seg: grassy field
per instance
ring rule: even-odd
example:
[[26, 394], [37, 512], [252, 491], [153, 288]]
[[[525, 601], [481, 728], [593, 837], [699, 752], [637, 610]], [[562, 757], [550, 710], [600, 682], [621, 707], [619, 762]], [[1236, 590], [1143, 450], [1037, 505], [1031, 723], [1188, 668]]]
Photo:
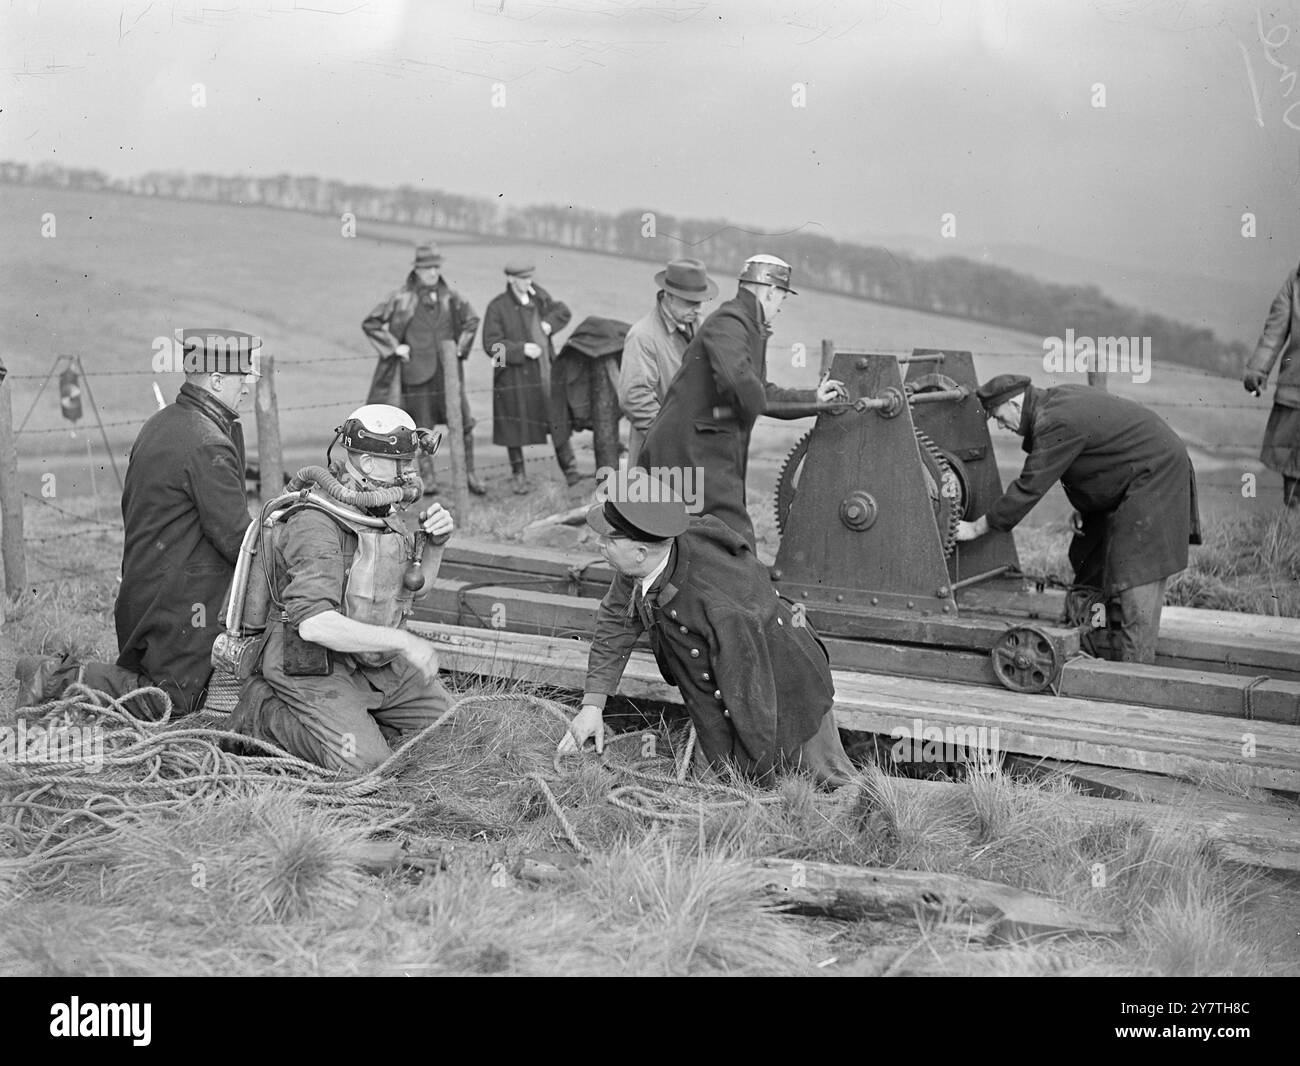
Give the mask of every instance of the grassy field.
[[[519, 253], [536, 259], [539, 283], [570, 305], [575, 323], [590, 314], [636, 320], [652, 306], [654, 264], [549, 247], [521, 247], [394, 226], [361, 224], [357, 238], [343, 238], [334, 219], [273, 210], [0, 185], [0, 222], [11, 237], [0, 249], [5, 314], [0, 319], [0, 351], [14, 376], [14, 413], [21, 422], [56, 354], [81, 355], [121, 467], [139, 423], [156, 409], [151, 383], [156, 380], [169, 401], [179, 386], [179, 376], [150, 374], [154, 339], [183, 326], [209, 325], [254, 331], [277, 357], [283, 436], [291, 463], [316, 460], [341, 416], [363, 400], [375, 359], [359, 325], [370, 309], [405, 277], [414, 243], [436, 237], [447, 245], [446, 274], [480, 312], [503, 286], [502, 263]], [[1049, 385], [1061, 380], [1042, 373], [1042, 339], [1012, 331], [810, 291], [788, 302], [769, 345], [769, 376], [780, 385], [815, 385], [821, 339], [886, 351], [942, 346], [1014, 354], [976, 360], [982, 377], [1015, 369]], [[1267, 416], [1267, 402], [1251, 400], [1238, 383], [1181, 370], [1155, 353], [1154, 374], [1145, 385], [1114, 379], [1113, 389], [1154, 407], [1194, 444], [1206, 512], [1234, 516], [1275, 505], [1278, 480], [1253, 461]], [[112, 475], [93, 425], [82, 420], [74, 438], [49, 391], [35, 408], [20, 446], [20, 467], [27, 491], [37, 493], [42, 473], [56, 471], [63, 496], [88, 490], [85, 433], [92, 433], [99, 488], [112, 487]], [[491, 445], [491, 366], [480, 345], [467, 364], [479, 457], [494, 493], [504, 492], [505, 450]], [[753, 437], [751, 496], [769, 496], [780, 460], [810, 423], [761, 420]], [[1004, 477], [1013, 476], [1021, 460], [1018, 439], [993, 431]], [[1031, 515], [1030, 522], [1053, 522], [1067, 510], [1057, 490]], [[1258, 502], [1241, 498], [1240, 479], [1248, 471], [1260, 476]], [[530, 449], [534, 468], [550, 469], [555, 463], [546, 446]], [[41, 237], [41, 216], [54, 213], [57, 237]], [[809, 365], [796, 368], [792, 351], [804, 344]], [[251, 451], [257, 444], [251, 413], [246, 432]], [[719, 276], [723, 297], [735, 290]], [[589, 449], [579, 454], [594, 468]]]
[[[504, 974], [1131, 975], [1300, 974], [1300, 906], [1294, 886], [1219, 863], [1199, 840], [1119, 818], [1099, 827], [1074, 821], [1065, 785], [973, 776], [955, 796], [918, 798], [867, 761], [859, 799], [839, 807], [795, 776], [738, 810], [683, 791], [693, 817], [673, 824], [646, 820], [608, 802], [633, 766], [669, 775], [684, 742], [680, 722], [623, 701], [611, 719], [632, 742], [613, 744], [608, 767], [589, 759], [553, 770], [551, 756], [563, 728], [557, 718], [513, 690], [453, 677], [457, 695], [514, 695], [509, 701], [469, 705], [398, 765], [366, 799], [389, 808], [325, 801], [294, 783], [244, 782], [234, 773], [210, 779], [224, 783], [121, 817], [112, 800], [99, 827], [65, 819], [51, 840], [67, 840], [73, 859], [53, 878], [49, 866], [32, 872], [0, 846], [0, 974]], [[1124, 925], [1127, 936], [999, 945], [935, 919], [848, 922], [776, 912], [737, 872], [737, 862], [761, 856], [935, 870], [996, 880], [1049, 896], [1088, 916]], [[15, 656], [73, 646], [80, 654], [110, 659], [115, 652], [111, 618], [120, 530], [74, 537], [75, 556], [41, 554], [33, 564], [40, 591], [10, 612], [0, 652], [0, 726], [12, 721]], [[532, 516], [571, 503], [575, 495], [553, 484], [530, 503], [492, 503], [475, 515], [468, 532], [513, 537]], [[373, 833], [437, 860], [440, 871], [365, 875], [353, 851]], [[1266, 555], [1296, 576], [1295, 525], [1257, 530], [1256, 561]], [[84, 796], [53, 790], [22, 824], [29, 844]], [[58, 517], [33, 503], [28, 527], [44, 553], [58, 543]], [[542, 774], [589, 855], [581, 862], [532, 774]], [[1033, 531], [1019, 541], [1025, 558], [1051, 566], [1050, 539]], [[520, 874], [529, 857], [561, 866], [555, 878], [537, 885]], [[29, 793], [18, 768], [0, 770], [0, 799]], [[1096, 863], [1116, 872], [1103, 891], [1092, 883]], [[180, 763], [162, 777], [195, 780]], [[89, 500], [67, 506], [89, 521]]]
[[[921, 802], [868, 764], [858, 801], [839, 808], [791, 777], [767, 801], [729, 809], [708, 801], [684, 822], [653, 822], [606, 802], [628, 767], [646, 757], [642, 739], [615, 745], [608, 768], [589, 759], [554, 772], [550, 758], [563, 725], [539, 705], [521, 699], [470, 704], [377, 784], [376, 806], [327, 802], [300, 781], [243, 783], [232, 778], [123, 817], [111, 801], [98, 800], [103, 826], [64, 817], [80, 797], [51, 792], [0, 842], [0, 973], [87, 974], [1124, 974], [1300, 974], [1295, 889], [1218, 863], [1200, 841], [1121, 820], [1099, 829], [1073, 822], [1062, 787], [974, 777], [955, 798]], [[291, 457], [315, 460], [340, 416], [362, 399], [373, 361], [358, 324], [370, 307], [405, 275], [411, 244], [430, 235], [374, 226], [345, 241], [332, 220], [267, 211], [0, 187], [0, 218], [15, 237], [0, 248], [5, 280], [4, 357], [14, 375], [43, 375], [55, 353], [81, 353], [106, 420], [120, 455], [153, 407], [151, 341], [185, 324], [258, 331], [281, 362], [280, 399]], [[47, 394], [31, 420], [19, 454], [28, 491], [39, 497], [40, 474], [58, 472], [58, 494], [26, 508], [32, 590], [9, 615], [0, 645], [0, 725], [12, 719], [14, 658], [71, 645], [81, 654], [113, 658], [112, 610], [122, 539], [110, 471], [100, 472], [100, 512], [85, 491], [84, 428], [72, 440]], [[1158, 366], [1150, 384], [1114, 386], [1140, 400], [1170, 402], [1169, 420], [1206, 448], [1195, 453], [1212, 516], [1211, 539], [1169, 593], [1173, 602], [1300, 615], [1296, 519], [1279, 513], [1269, 479], [1253, 501], [1237, 489], [1266, 412], [1218, 408], [1245, 396], [1237, 386]], [[1127, 929], [1127, 937], [998, 947], [931, 920], [846, 922], [776, 912], [736, 875], [737, 861], [762, 855], [965, 873], [1039, 892]], [[932, 345], [1026, 353], [980, 363], [981, 374], [1038, 367], [1039, 339], [811, 292], [790, 304], [770, 345], [772, 379], [791, 385], [813, 382], [820, 338], [889, 350]], [[491, 245], [450, 236], [448, 274], [480, 311], [501, 285], [500, 264], [517, 251], [537, 256], [540, 282], [585, 314], [637, 318], [651, 302], [653, 266], [559, 250]], [[525, 502], [504, 492], [501, 466], [488, 469], [492, 494], [458, 524], [465, 532], [517, 540], [530, 519], [575, 505], [583, 495], [556, 482], [546, 447], [533, 468], [551, 474]], [[805, 425], [765, 421], [756, 435], [750, 501], [764, 555], [777, 545], [769, 498], [778, 463]], [[1046, 501], [1016, 537], [1026, 570], [1064, 573], [1060, 501]], [[351, 848], [373, 832], [440, 859], [440, 873], [361, 874]], [[668, 774], [683, 742], [679, 723], [627, 705], [620, 725], [655, 739], [651, 768]], [[76, 859], [33, 872], [5, 851], [54, 824]], [[490, 444], [490, 364], [479, 350], [469, 364], [482, 458], [504, 459]], [[558, 878], [538, 886], [518, 876], [525, 856], [565, 856]], [[542, 774], [591, 858], [573, 863], [573, 847], [532, 774]], [[1006, 476], [1019, 464], [1018, 443], [995, 433]], [[22, 377], [14, 388], [20, 420], [40, 382]], [[806, 343], [813, 365], [798, 370], [781, 353]], [[57, 213], [58, 237], [38, 237], [43, 211]], [[24, 783], [5, 770], [0, 796], [24, 795]], [[1116, 873], [1100, 891], [1089, 873], [1098, 862]], [[457, 693], [503, 695], [458, 677]], [[196, 776], [177, 762], [176, 779]]]

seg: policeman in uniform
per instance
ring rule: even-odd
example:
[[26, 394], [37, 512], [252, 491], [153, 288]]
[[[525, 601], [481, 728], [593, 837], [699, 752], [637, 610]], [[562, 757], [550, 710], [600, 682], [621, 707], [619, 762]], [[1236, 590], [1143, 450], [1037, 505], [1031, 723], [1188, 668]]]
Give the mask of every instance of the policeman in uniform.
[[[119, 655], [115, 664], [76, 661], [69, 653], [56, 657], [28, 657], [18, 661], [19, 708], [55, 699], [73, 679], [117, 696], [142, 686], [159, 686], [170, 698], [174, 715], [180, 716], [200, 708], [211, 672], [210, 653], [220, 627], [220, 608], [250, 519], [246, 502], [244, 445], [239, 411], [256, 384], [259, 338], [243, 332], [213, 329], [187, 329], [180, 334], [185, 379], [175, 403], [152, 415], [143, 426], [132, 448], [123, 491], [124, 540], [121, 584], [114, 609]], [[162, 703], [151, 707], [131, 706], [141, 716], [162, 716]]]
[[[231, 720], [230, 730], [273, 743], [304, 759], [343, 774], [361, 773], [380, 765], [391, 753], [390, 742], [426, 727], [448, 708], [451, 699], [439, 679], [434, 647], [402, 627], [412, 596], [403, 592], [403, 577], [413, 558], [414, 539], [388, 508], [347, 507], [356, 518], [348, 520], [308, 506], [292, 511], [275, 537], [270, 561], [272, 600], [279, 608], [279, 619], [272, 621], [258, 668], [245, 685]], [[347, 457], [335, 470], [342, 491], [334, 499], [345, 504], [356, 494], [410, 484], [419, 452], [419, 433], [411, 417], [396, 407], [376, 404], [356, 409], [335, 434]], [[426, 582], [436, 576], [442, 549], [453, 528], [451, 515], [435, 502], [422, 514], [419, 528], [431, 539], [422, 563]], [[382, 518], [381, 529], [365, 520]]]
[[692, 518], [672, 490], [642, 470], [632, 470], [623, 489], [606, 489], [607, 499], [589, 510], [587, 522], [600, 536], [600, 552], [617, 572], [598, 611], [582, 708], [558, 748], [562, 752], [579, 750], [589, 738], [603, 751], [604, 737], [603, 707], [616, 690], [634, 644], [647, 631], [663, 677], [678, 688], [697, 732], [700, 753], [715, 769], [728, 765], [763, 784], [770, 784], [777, 769], [803, 769], [828, 788], [847, 784], [854, 770], [843, 750], [832, 711], [834, 690], [827, 654], [816, 634], [773, 589], [766, 569], [758, 562], [744, 537], [711, 514]]

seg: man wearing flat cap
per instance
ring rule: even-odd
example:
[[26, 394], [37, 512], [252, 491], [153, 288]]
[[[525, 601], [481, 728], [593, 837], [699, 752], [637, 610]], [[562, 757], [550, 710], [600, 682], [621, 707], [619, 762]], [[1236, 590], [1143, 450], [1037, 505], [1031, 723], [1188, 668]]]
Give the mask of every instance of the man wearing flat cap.
[[241, 332], [215, 329], [179, 330], [185, 380], [175, 402], [147, 419], [132, 448], [123, 491], [124, 540], [121, 584], [114, 609], [119, 652], [116, 664], [76, 662], [71, 655], [19, 661], [19, 707], [55, 699], [78, 674], [90, 686], [117, 696], [146, 684], [162, 688], [171, 699], [174, 716], [199, 709], [211, 673], [210, 652], [221, 625], [220, 610], [250, 518], [246, 501], [244, 441], [238, 412], [256, 384], [259, 338]]
[[766, 381], [766, 343], [786, 295], [791, 293], [791, 265], [771, 255], [755, 255], [746, 261], [740, 273], [737, 295], [719, 306], [705, 321], [685, 349], [679, 371], [667, 387], [659, 413], [645, 433], [637, 464], [644, 469], [663, 468], [697, 471], [702, 482], [703, 512], [717, 516], [754, 548], [757, 543], [745, 500], [748, 453], [753, 424], [761, 414], [789, 420], [817, 414], [815, 403], [829, 401], [844, 394], [843, 384], [829, 380], [816, 389], [785, 389]]
[[681, 365], [687, 346], [694, 337], [703, 304], [714, 299], [719, 287], [708, 277], [704, 263], [694, 259], [678, 259], [669, 262], [654, 278], [659, 289], [654, 308], [629, 329], [624, 345], [618, 385], [619, 403], [630, 424], [627, 461], [630, 468], [636, 465], [646, 431], [659, 412], [671, 382]]
[[[512, 472], [511, 487], [517, 495], [530, 492], [523, 450], [525, 445], [546, 443], [551, 429], [550, 394], [551, 369], [555, 356], [552, 339], [571, 319], [570, 309], [533, 281], [535, 269], [531, 260], [513, 260], [505, 266], [507, 288], [490, 302], [485, 313], [482, 343], [494, 366], [493, 443], [506, 447]], [[571, 445], [567, 440], [556, 446], [556, 456], [569, 486], [581, 480]]]
[[[373, 309], [361, 326], [380, 356], [369, 392], [367, 404], [389, 404], [394, 376], [400, 375], [400, 407], [421, 427], [447, 424], [443, 358], [444, 347], [453, 342], [460, 360], [468, 358], [480, 320], [469, 302], [441, 276], [444, 257], [433, 244], [417, 247], [414, 264], [404, 284]], [[467, 486], [472, 493], [482, 496], [488, 490], [475, 473], [473, 430], [476, 422], [470, 413], [463, 370], [460, 376], [460, 398]], [[437, 495], [438, 489], [434, 457], [421, 454], [419, 464], [427, 495]]]
[[853, 771], [841, 744], [832, 711], [834, 690], [827, 654], [818, 637], [777, 594], [744, 538], [714, 516], [689, 517], [683, 503], [668, 486], [635, 469], [624, 479], [608, 479], [603, 500], [589, 511], [588, 523], [600, 536], [600, 552], [617, 572], [598, 610], [582, 708], [559, 745], [561, 751], [579, 750], [590, 737], [599, 752], [604, 744], [603, 708], [609, 695], [615, 694], [631, 651], [640, 634], [647, 631], [663, 677], [678, 688], [697, 732], [700, 753], [714, 769], [728, 766], [767, 785], [778, 769], [803, 769], [828, 788], [847, 784]]
[[[1024, 438], [1022, 448], [1028, 455], [1021, 474], [978, 521], [959, 523], [957, 540], [972, 540], [990, 531], [1012, 530], [1058, 479], [1079, 516], [1079, 528], [1068, 550], [1076, 585], [1099, 590], [1107, 606], [1110, 659], [1153, 664], [1166, 580], [1187, 567], [1189, 544], [1201, 544], [1194, 471], [1183, 441], [1162, 419], [1139, 404], [1086, 385], [1069, 384], [1040, 390], [1024, 375], [998, 375], [976, 390], [988, 417]], [[1103, 651], [1101, 640], [1090, 640], [1092, 651]]]

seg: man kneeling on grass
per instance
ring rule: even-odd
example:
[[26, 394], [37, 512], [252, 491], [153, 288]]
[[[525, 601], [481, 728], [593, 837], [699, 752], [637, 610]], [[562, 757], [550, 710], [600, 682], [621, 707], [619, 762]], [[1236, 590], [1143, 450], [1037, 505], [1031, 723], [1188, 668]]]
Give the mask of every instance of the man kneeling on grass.
[[[366, 405], [354, 412], [335, 433], [347, 456], [332, 472], [318, 467], [301, 471], [296, 481], [313, 480], [317, 503], [295, 503], [258, 555], [270, 573], [257, 569], [249, 580], [269, 582], [271, 607], [261, 659], [243, 689], [229, 726], [232, 731], [273, 743], [304, 759], [344, 774], [362, 773], [379, 765], [392, 753], [388, 743], [426, 727], [448, 708], [451, 699], [438, 678], [437, 657], [432, 645], [401, 627], [415, 590], [404, 581], [415, 557], [415, 539], [395, 517], [394, 508], [419, 499], [423, 489], [414, 465], [427, 431], [417, 429], [407, 413], [388, 405]], [[452, 516], [436, 502], [421, 515], [419, 528], [435, 547], [422, 561], [426, 581], [436, 575], [442, 547], [453, 529]]]
[[729, 765], [763, 784], [770, 784], [777, 769], [807, 770], [828, 788], [847, 784], [854, 771], [842, 747], [832, 711], [834, 689], [826, 651], [813, 630], [775, 593], [767, 573], [742, 537], [714, 516], [689, 517], [681, 499], [642, 470], [630, 471], [625, 490], [590, 509], [586, 521], [600, 536], [600, 552], [617, 572], [598, 611], [582, 708], [558, 748], [573, 753], [592, 738], [599, 753], [604, 747], [603, 709], [608, 696], [615, 693], [636, 639], [647, 630], [664, 679], [678, 688], [697, 732], [700, 752], [714, 769]]

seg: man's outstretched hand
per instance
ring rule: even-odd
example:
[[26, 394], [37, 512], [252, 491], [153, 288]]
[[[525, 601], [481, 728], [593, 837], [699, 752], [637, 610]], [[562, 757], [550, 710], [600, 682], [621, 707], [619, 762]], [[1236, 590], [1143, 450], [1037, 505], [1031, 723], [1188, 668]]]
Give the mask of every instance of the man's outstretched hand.
[[603, 709], [586, 704], [570, 723], [568, 731], [557, 746], [557, 754], [567, 754], [581, 751], [588, 739], [594, 739], [597, 754], [603, 753], [605, 729], [603, 719]]

